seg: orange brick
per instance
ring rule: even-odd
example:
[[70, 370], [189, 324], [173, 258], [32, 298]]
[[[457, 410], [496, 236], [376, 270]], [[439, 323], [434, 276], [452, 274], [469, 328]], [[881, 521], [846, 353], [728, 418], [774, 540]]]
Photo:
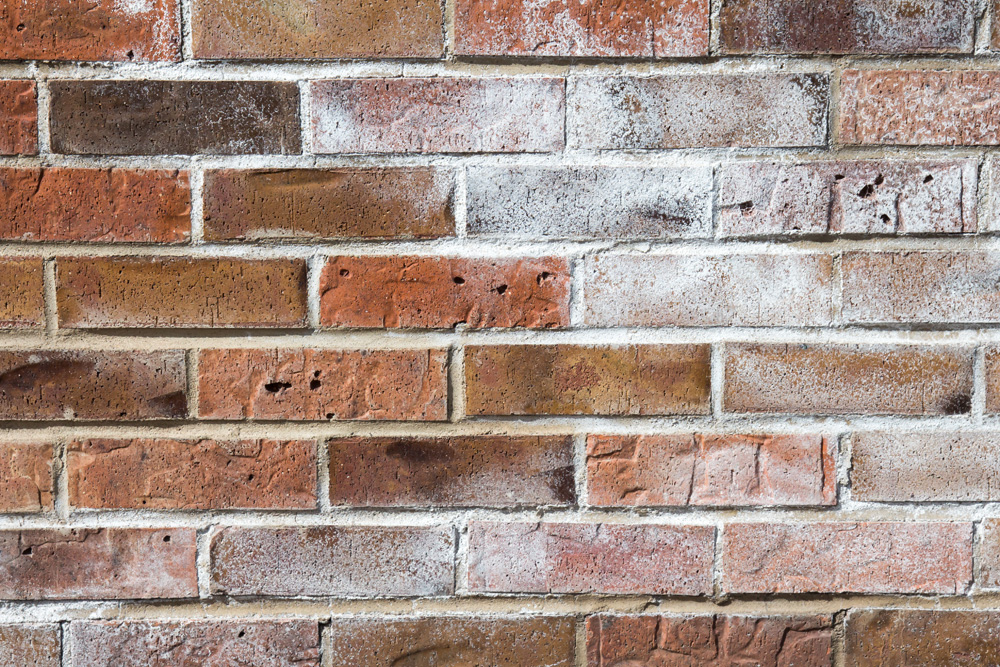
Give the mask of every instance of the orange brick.
[[11, 328], [39, 328], [45, 325], [43, 273], [43, 263], [41, 259], [29, 258], [0, 258], [0, 329]]
[[37, 153], [37, 108], [35, 83], [32, 81], [4, 80], [0, 82], [0, 155], [33, 155]]

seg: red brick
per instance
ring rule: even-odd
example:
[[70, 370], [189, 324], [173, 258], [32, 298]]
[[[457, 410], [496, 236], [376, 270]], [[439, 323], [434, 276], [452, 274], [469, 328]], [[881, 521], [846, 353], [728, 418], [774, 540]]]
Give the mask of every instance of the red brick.
[[15, 600], [138, 599], [196, 597], [198, 592], [196, 566], [196, 530], [183, 528], [144, 529], [106, 528], [82, 529], [0, 530], [0, 599]]
[[986, 589], [995, 589], [1000, 588], [1000, 519], [991, 518], [982, 521], [982, 530], [977, 557], [978, 564], [977, 581], [979, 587]]
[[510, 593], [588, 593], [607, 594], [706, 595], [711, 593], [715, 529], [708, 526], [682, 526], [471, 521], [469, 525], [468, 551], [469, 567], [468, 585], [471, 592]]
[[12, 80], [0, 80], [0, 155], [37, 154], [37, 113], [36, 89], [34, 81]]
[[588, 325], [603, 327], [628, 326], [819, 326], [831, 324], [833, 315], [832, 256], [816, 254], [774, 255], [649, 255], [593, 254], [586, 257], [584, 267], [585, 320]]
[[709, 348], [703, 345], [642, 345], [618, 346], [531, 345], [471, 346], [466, 348], [465, 371], [468, 415], [571, 415], [576, 414], [627, 415], [705, 414], [709, 412], [710, 377]]
[[972, 527], [968, 523], [826, 522], [777, 524], [740, 523], [727, 525], [723, 531], [722, 588], [727, 593], [756, 594], [842, 593], [963, 594], [969, 586], [972, 576]]
[[320, 321], [323, 326], [382, 328], [449, 328], [463, 324], [471, 328], [506, 327], [551, 328], [569, 326], [570, 269], [568, 260], [554, 257], [506, 259], [393, 256], [331, 257], [323, 270], [320, 285]]
[[188, 172], [166, 170], [51, 168], [0, 168], [0, 239], [20, 241], [67, 241], [176, 243], [187, 240], [190, 235], [191, 198]]
[[587, 442], [588, 493], [590, 504], [602, 506], [764, 506], [831, 505], [836, 502], [835, 461], [828, 438], [820, 435], [763, 435], [691, 435], [635, 436], [589, 436]]
[[323, 420], [338, 419], [373, 420], [417, 420], [440, 421], [447, 418], [446, 350], [352, 350], [348, 351], [313, 349], [230, 349], [202, 351], [200, 355], [200, 416], [211, 419]]
[[312, 83], [314, 149], [319, 153], [459, 153], [482, 152], [545, 152], [562, 150], [564, 134], [564, 80], [557, 78], [432, 78], [348, 79], [317, 81]]
[[0, 329], [9, 328], [39, 328], [45, 325], [44, 303], [43, 262], [39, 258], [0, 258]]
[[330, 465], [330, 499], [332, 504], [372, 507], [408, 506], [477, 506], [568, 505], [575, 501], [573, 443], [570, 437], [457, 436], [442, 438], [357, 438], [335, 439], [328, 442]]
[[895, 610], [851, 610], [847, 616], [844, 664], [848, 667], [939, 667], [945, 665], [952, 667], [977, 667], [1000, 663], [1000, 614], [991, 611]]
[[68, 328], [211, 327], [303, 327], [307, 324], [307, 268], [304, 260], [281, 259], [276, 260], [211, 259], [158, 257], [80, 257], [59, 259], [57, 263], [57, 304], [60, 326]]
[[9, 665], [13, 667], [59, 667], [61, 663], [61, 651], [60, 630], [58, 625], [45, 625], [11, 624], [9, 625], [0, 625], [0, 664]]
[[730, 412], [820, 414], [867, 414], [936, 415], [969, 413], [971, 406], [972, 382], [972, 354], [970, 349], [938, 346], [892, 345], [727, 344], [725, 352], [725, 383], [724, 406]]
[[186, 375], [184, 353], [180, 351], [141, 352], [137, 351], [0, 351], [0, 420], [135, 420], [184, 418], [187, 414]]
[[237, 441], [141, 439], [124, 440], [96, 439], [69, 443], [67, 456], [68, 482], [70, 504], [75, 507], [110, 509], [174, 509], [197, 510], [220, 509], [312, 509], [316, 507], [317, 480], [315, 441], [241, 440]]
[[0, 443], [0, 477], [4, 482], [0, 489], [0, 512], [37, 512], [51, 510], [53, 506], [53, 446], [49, 444], [22, 444]]
[[663, 0], [656, 2], [633, 0], [609, 4], [594, 0], [577, 1], [569, 0], [541, 3], [524, 0], [458, 0], [455, 9], [456, 53], [461, 55], [504, 56], [643, 57], [708, 56], [709, 38], [709, 8], [707, 0]]
[[320, 526], [300, 528], [223, 528], [213, 535], [211, 543], [211, 577], [213, 592], [234, 596], [337, 596], [360, 597], [383, 596], [435, 596], [452, 594], [454, 587], [454, 535], [449, 527]]

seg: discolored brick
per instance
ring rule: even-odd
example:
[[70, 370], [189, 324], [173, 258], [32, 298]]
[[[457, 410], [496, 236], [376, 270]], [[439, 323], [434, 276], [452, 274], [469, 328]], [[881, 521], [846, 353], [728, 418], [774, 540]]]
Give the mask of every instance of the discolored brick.
[[975, 667], [1000, 663], [1000, 613], [988, 611], [901, 610], [882, 609], [878, 610], [851, 610], [847, 616], [845, 647], [845, 666], [850, 667], [938, 667], [942, 665], [953, 667]]
[[987, 346], [983, 353], [983, 363], [985, 376], [986, 412], [991, 413], [996, 413], [1000, 412], [1000, 348], [993, 346]]
[[61, 663], [61, 651], [60, 630], [58, 625], [24, 624], [0, 624], [0, 664], [9, 665], [13, 667], [59, 667]]
[[36, 89], [34, 81], [22, 80], [0, 80], [0, 155], [37, 155], [37, 112]]
[[43, 271], [43, 261], [39, 258], [11, 258], [0, 258], [0, 330], [14, 328], [39, 328], [45, 325]]
[[986, 590], [995, 590], [1000, 588], [1000, 519], [989, 518], [982, 521], [977, 554], [978, 571], [976, 575], [978, 586]]
[[49, 444], [22, 444], [0, 443], [0, 480], [4, 481], [0, 489], [0, 512], [39, 512], [53, 509], [53, 446]]

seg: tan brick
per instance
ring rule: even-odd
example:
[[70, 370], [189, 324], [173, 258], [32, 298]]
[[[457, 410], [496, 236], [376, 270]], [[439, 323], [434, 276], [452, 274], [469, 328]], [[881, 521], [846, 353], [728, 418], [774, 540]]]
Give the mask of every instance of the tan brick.
[[0, 80], [0, 155], [33, 155], [37, 153], [37, 113], [36, 89], [34, 81], [16, 80]]
[[1000, 347], [990, 346], [984, 350], [983, 357], [984, 363], [986, 403], [986, 412], [991, 413], [996, 413], [1000, 412]]
[[977, 584], [984, 589], [1000, 589], [1000, 519], [990, 518], [983, 521], [981, 525], [981, 534], [977, 556], [978, 570], [977, 575]]
[[0, 624], [0, 664], [8, 665], [12, 667], [61, 667], [61, 651], [60, 630], [58, 625]]
[[43, 261], [39, 258], [11, 258], [0, 258], [0, 329], [13, 328], [39, 328], [45, 325], [43, 273]]
[[0, 512], [38, 512], [51, 510], [53, 506], [53, 446], [49, 444], [22, 444], [0, 443], [0, 478], [4, 482], [0, 489]]
[[887, 610], [851, 610], [847, 616], [845, 662], [846, 667], [938, 667], [946, 664], [952, 667], [975, 667], [1000, 663], [1000, 614], [991, 611]]

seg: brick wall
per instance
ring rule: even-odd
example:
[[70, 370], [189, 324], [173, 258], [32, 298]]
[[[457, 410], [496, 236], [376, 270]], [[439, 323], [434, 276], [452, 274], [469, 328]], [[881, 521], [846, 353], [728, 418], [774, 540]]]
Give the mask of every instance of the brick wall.
[[1000, 246], [1000, 11], [985, 0], [213, 0], [0, 0], [0, 664], [36, 667], [226, 666], [483, 667], [920, 667], [993, 665], [1000, 658]]

